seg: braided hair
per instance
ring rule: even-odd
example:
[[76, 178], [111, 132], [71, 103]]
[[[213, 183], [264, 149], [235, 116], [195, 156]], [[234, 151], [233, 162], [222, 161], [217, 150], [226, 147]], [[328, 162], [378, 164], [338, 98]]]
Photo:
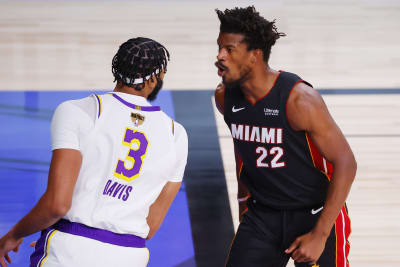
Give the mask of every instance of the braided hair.
[[244, 41], [248, 46], [248, 50], [259, 49], [263, 51], [264, 57], [264, 61], [267, 63], [269, 59], [271, 51], [271, 47], [275, 44], [276, 40], [287, 35], [278, 31], [274, 21], [269, 21], [264, 18], [256, 11], [254, 6], [250, 6], [245, 8], [240, 8], [236, 7], [232, 9], [226, 9], [225, 11], [215, 10], [220, 21], [220, 33], [236, 33], [244, 35]]
[[114, 77], [114, 81], [120, 82], [125, 85], [133, 88], [139, 91], [143, 89], [145, 82], [151, 78], [155, 74], [158, 81], [161, 71], [166, 72], [167, 64], [170, 56], [168, 50], [161, 44], [151, 39], [142, 37], [138, 37], [136, 38], [130, 39], [121, 45], [118, 51], [112, 60], [112, 72]]

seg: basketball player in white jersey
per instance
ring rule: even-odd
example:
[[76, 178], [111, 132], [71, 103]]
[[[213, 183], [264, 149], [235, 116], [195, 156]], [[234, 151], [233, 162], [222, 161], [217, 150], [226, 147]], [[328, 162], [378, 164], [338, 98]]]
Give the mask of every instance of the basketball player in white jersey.
[[150, 105], [148, 101], [154, 99], [161, 87], [169, 58], [169, 54], [165, 47], [153, 40], [141, 37], [129, 40], [121, 45], [112, 62], [112, 71], [117, 83], [114, 92], [102, 95], [93, 95], [86, 98], [64, 102], [56, 109], [51, 125], [52, 146], [53, 152], [50, 168], [47, 190], [33, 209], [4, 236], [0, 240], [0, 266], [7, 266], [5, 260], [11, 262], [8, 252], [12, 250], [17, 251], [23, 237], [42, 230], [41, 236], [31, 257], [31, 266], [146, 266], [149, 259], [149, 254], [144, 241], [151, 238], [160, 226], [181, 185], [187, 158], [188, 143], [185, 129], [162, 112], [159, 107]]

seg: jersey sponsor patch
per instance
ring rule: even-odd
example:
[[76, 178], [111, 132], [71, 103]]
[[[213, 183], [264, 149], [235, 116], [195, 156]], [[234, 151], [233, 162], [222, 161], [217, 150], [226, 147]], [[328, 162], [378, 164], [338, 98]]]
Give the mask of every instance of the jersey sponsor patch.
[[264, 112], [265, 116], [278, 116], [279, 114], [279, 109], [276, 109], [264, 108]]

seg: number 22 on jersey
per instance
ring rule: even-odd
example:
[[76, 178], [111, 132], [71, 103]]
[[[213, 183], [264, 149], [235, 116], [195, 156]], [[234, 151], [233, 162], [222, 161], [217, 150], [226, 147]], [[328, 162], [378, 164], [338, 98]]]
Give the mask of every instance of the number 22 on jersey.
[[[148, 140], [145, 134], [141, 132], [133, 130], [134, 129], [126, 128], [122, 144], [130, 148], [128, 152], [124, 162], [124, 160], [119, 159], [114, 173], [115, 176], [126, 181], [131, 181], [139, 176], [143, 162], [144, 157], [145, 158], [148, 146]], [[127, 168], [129, 163], [132, 167]]]
[[275, 168], [285, 167], [285, 162], [277, 162], [280, 160], [284, 153], [283, 149], [280, 147], [272, 147], [269, 152], [270, 155], [274, 155], [273, 159], [271, 160], [270, 165], [264, 161], [268, 155], [268, 150], [264, 147], [260, 146], [256, 148], [256, 153], [261, 155], [257, 158], [257, 167], [262, 168], [270, 168], [268, 167]]

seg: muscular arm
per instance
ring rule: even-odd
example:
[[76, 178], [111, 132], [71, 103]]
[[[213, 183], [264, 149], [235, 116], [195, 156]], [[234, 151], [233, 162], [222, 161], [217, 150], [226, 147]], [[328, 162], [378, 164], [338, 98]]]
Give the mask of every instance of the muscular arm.
[[58, 149], [53, 152], [50, 168], [47, 190], [32, 210], [19, 222], [13, 227], [11, 231], [14, 237], [18, 239], [37, 232], [50, 226], [56, 222], [67, 213], [71, 206], [73, 190], [79, 173], [82, 159], [81, 153], [77, 150], [69, 149]]
[[148, 234], [147, 239], [151, 239], [160, 227], [170, 207], [180, 188], [184, 174], [185, 167], [187, 162], [188, 146], [188, 138], [186, 132], [184, 128], [180, 123], [174, 122], [175, 126], [175, 132], [174, 134], [176, 150], [176, 160], [173, 166], [171, 173], [169, 174], [171, 178], [164, 186], [162, 190], [157, 198], [152, 204], [149, 209], [149, 213], [146, 219], [150, 229]]
[[151, 239], [156, 232], [157, 232], [161, 225], [169, 209], [181, 186], [181, 182], [167, 182], [163, 188], [160, 194], [153, 204], [151, 205], [147, 219], [147, 222], [150, 228], [149, 235], [148, 233], [147, 239]]
[[[33, 209], [10, 230], [0, 241], [0, 256], [2, 261], [7, 252], [15, 248], [19, 241], [24, 237], [44, 229], [52, 225], [65, 215], [70, 208], [72, 200], [72, 196], [75, 184], [80, 170], [82, 159], [81, 153], [77, 150], [71, 149], [58, 149], [53, 151], [49, 173], [47, 189]], [[6, 266], [3, 260], [0, 266]]]
[[[241, 164], [240, 161], [238, 154], [236, 150], [236, 147], [234, 147], [235, 153], [236, 172], [237, 176], [238, 191], [238, 195], [237, 196], [239, 200], [248, 196], [248, 191], [244, 184], [240, 181], [240, 176], [239, 178]], [[217, 87], [215, 91], [215, 100], [216, 106], [219, 111], [223, 116], [224, 112], [224, 105], [225, 87], [221, 82]], [[246, 201], [241, 201], [237, 204], [239, 204], [239, 219], [241, 219], [242, 214], [243, 214], [247, 207]]]
[[[329, 235], [336, 219], [345, 202], [356, 173], [356, 162], [351, 149], [345, 138], [337, 125], [329, 113], [327, 108], [321, 96], [312, 88], [300, 82], [294, 89], [288, 100], [287, 111], [289, 122], [293, 129], [306, 131], [323, 156], [333, 164], [333, 173], [328, 190], [323, 210], [314, 228], [311, 233], [325, 241]], [[291, 255], [294, 259], [306, 261], [306, 256], [300, 256], [301, 251], [296, 251]], [[290, 253], [300, 244], [295, 242], [289, 249]]]

